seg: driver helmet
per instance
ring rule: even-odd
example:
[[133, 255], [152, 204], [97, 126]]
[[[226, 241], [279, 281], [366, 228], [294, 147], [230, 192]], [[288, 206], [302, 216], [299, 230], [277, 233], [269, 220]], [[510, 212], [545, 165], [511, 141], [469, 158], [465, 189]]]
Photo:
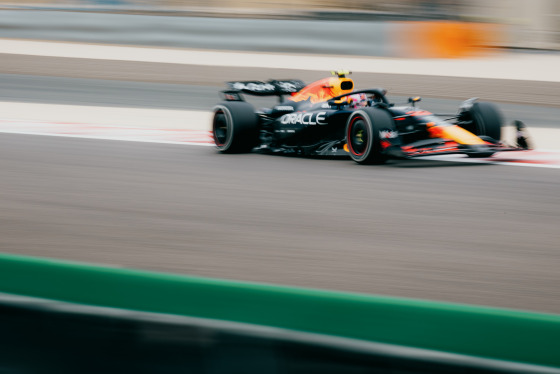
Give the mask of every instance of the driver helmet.
[[366, 94], [362, 93], [361, 94], [357, 94], [349, 95], [348, 98], [348, 103], [352, 105], [350, 106], [357, 107], [362, 107], [367, 106], [367, 98]]

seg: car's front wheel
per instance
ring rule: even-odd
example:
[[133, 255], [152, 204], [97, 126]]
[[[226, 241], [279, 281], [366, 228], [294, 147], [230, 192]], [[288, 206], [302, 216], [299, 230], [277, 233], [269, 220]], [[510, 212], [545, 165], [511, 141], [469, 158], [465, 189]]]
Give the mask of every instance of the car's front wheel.
[[471, 127], [466, 129], [477, 135], [482, 136], [487, 136], [497, 141], [500, 141], [501, 137], [503, 122], [503, 117], [497, 106], [492, 103], [486, 102], [478, 102], [473, 104], [472, 108], [469, 111], [472, 122]]
[[[492, 103], [486, 102], [475, 102], [469, 111], [471, 121], [471, 125], [467, 129], [476, 135], [489, 137], [496, 141], [500, 141], [501, 137], [503, 122], [503, 118], [501, 113], [497, 106]], [[492, 156], [495, 152], [491, 151], [490, 152], [470, 153], [469, 152], [468, 157], [475, 158], [484, 158]]]
[[348, 150], [351, 158], [356, 162], [360, 164], [382, 164], [386, 162], [386, 157], [382, 152], [379, 129], [384, 128], [393, 128], [393, 120], [389, 113], [381, 109], [375, 108], [365, 108], [355, 112], [349, 117], [346, 127], [346, 138]]

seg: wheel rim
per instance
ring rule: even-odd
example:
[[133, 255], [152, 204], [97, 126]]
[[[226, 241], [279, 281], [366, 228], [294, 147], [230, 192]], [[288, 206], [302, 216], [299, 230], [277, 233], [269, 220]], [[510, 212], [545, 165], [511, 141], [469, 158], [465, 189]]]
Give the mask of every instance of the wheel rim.
[[369, 134], [366, 122], [364, 120], [361, 116], [356, 116], [351, 122], [349, 127], [347, 136], [348, 140], [349, 148], [352, 154], [356, 156], [360, 156], [364, 155], [367, 150], [369, 142]]
[[213, 125], [213, 132], [215, 144], [219, 147], [223, 147], [226, 143], [228, 135], [228, 123], [226, 115], [222, 109], [216, 111], [214, 118]]

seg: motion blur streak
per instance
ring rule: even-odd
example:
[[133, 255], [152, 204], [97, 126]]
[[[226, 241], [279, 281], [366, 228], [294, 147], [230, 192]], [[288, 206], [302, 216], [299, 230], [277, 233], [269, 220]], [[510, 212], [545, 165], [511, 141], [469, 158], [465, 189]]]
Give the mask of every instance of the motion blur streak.
[[[429, 21], [403, 23], [401, 27], [395, 29], [392, 35], [393, 41], [399, 45], [399, 56], [404, 57], [445, 58], [460, 58], [485, 55], [490, 53], [488, 46], [496, 45], [498, 40], [504, 40], [500, 36], [504, 31], [502, 25], [469, 22]], [[426, 41], [418, 44], [418, 40]]]

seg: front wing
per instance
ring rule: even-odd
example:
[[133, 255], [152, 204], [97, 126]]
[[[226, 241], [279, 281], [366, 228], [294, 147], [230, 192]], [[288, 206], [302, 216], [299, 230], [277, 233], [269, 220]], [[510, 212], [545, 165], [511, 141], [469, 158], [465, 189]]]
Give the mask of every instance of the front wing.
[[489, 157], [493, 154], [498, 152], [513, 151], [525, 151], [530, 149], [528, 147], [514, 146], [509, 146], [503, 143], [486, 141], [485, 144], [473, 145], [462, 145], [452, 140], [444, 139], [432, 139], [421, 141], [402, 146], [397, 150], [392, 147], [387, 147], [384, 151], [388, 156], [398, 158], [411, 158], [436, 155], [457, 154], [465, 154], [474, 157]]

